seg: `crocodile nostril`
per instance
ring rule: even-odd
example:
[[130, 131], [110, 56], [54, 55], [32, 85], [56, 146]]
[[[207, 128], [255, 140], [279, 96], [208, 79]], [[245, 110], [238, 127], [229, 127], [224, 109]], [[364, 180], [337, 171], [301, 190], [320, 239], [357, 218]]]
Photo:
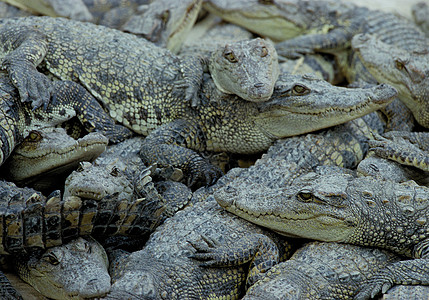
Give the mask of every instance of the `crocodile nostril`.
[[265, 84], [261, 82], [257, 82], [259, 83], [255, 83], [254, 86], [254, 87], [259, 88], [264, 87]]

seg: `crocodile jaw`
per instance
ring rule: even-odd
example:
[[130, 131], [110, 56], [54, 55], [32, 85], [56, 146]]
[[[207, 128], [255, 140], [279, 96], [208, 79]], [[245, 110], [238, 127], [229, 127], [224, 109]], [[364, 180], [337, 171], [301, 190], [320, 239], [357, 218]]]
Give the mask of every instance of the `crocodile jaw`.
[[259, 115], [256, 116], [254, 122], [261, 130], [271, 137], [278, 138], [282, 138], [310, 132], [340, 124], [355, 119], [372, 112], [385, 106], [392, 101], [396, 97], [397, 93], [396, 89], [386, 84], [382, 84], [375, 87], [367, 89], [354, 89], [330, 86], [325, 92], [324, 87], [316, 88], [307, 95], [296, 97], [291, 97], [279, 95], [275, 95], [271, 101], [262, 104]]
[[345, 242], [353, 233], [355, 228], [342, 216], [340, 212], [315, 214], [304, 207], [295, 207], [296, 200], [293, 195], [279, 194], [277, 190], [272, 191], [268, 188], [262, 192], [255, 193], [251, 188], [248, 193], [242, 191], [234, 195], [234, 192], [227, 188], [216, 192], [214, 196], [217, 202], [226, 210], [248, 221], [271, 229], [283, 235], [291, 237], [299, 237], [331, 242]]

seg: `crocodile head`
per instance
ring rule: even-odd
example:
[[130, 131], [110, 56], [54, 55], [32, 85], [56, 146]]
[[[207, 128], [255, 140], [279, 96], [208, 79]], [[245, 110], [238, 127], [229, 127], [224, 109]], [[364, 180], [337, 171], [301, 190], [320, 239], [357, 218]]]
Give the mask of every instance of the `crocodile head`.
[[82, 238], [80, 237], [67, 244], [51, 248], [45, 251], [40, 257], [34, 253], [27, 261], [21, 260], [17, 262], [17, 270], [19, 275], [22, 279], [30, 284], [41, 293], [47, 297], [55, 299], [80, 299], [106, 296], [110, 289], [110, 277], [108, 271], [108, 259], [103, 247], [92, 238]]
[[366, 34], [366, 35], [359, 34], [354, 37], [352, 41], [352, 46], [367, 69], [379, 83], [388, 83], [397, 89], [400, 100], [411, 110], [418, 123], [429, 129], [429, 46], [425, 49], [413, 51], [407, 51], [385, 43], [379, 40], [374, 36]]
[[254, 116], [253, 123], [263, 132], [274, 139], [282, 138], [305, 133], [344, 123], [379, 109], [391, 102], [397, 94], [396, 90], [387, 84], [383, 84], [370, 88], [347, 88], [334, 86], [327, 82], [310, 75], [296, 75], [282, 74], [276, 84], [273, 95], [269, 101], [258, 104], [259, 113]]
[[47, 190], [60, 180], [66, 176], [69, 171], [78, 166], [79, 162], [84, 161], [91, 161], [104, 151], [109, 140], [101, 134], [96, 132], [88, 134], [82, 138], [76, 140], [67, 135], [64, 129], [60, 128], [47, 128], [31, 131], [21, 144], [16, 147], [6, 162], [3, 167], [7, 174], [7, 178], [20, 183], [31, 184], [39, 190]]
[[203, 5], [210, 12], [221, 17], [230, 22], [241, 26], [264, 37], [268, 37], [276, 41], [281, 41], [296, 37], [305, 33], [314, 28], [322, 29], [326, 31], [331, 26], [328, 24], [331, 7], [333, 12], [339, 9], [347, 9], [348, 3], [341, 3], [341, 7], [334, 3], [330, 3], [326, 1], [276, 0], [238, 0], [234, 1], [222, 0], [206, 0]]
[[224, 45], [217, 48], [212, 54], [210, 58], [209, 68], [214, 82], [220, 91], [230, 94], [235, 94], [248, 101], [257, 102], [267, 101], [273, 93], [274, 87], [279, 75], [279, 67], [277, 53], [273, 45], [270, 41], [257, 38], [256, 39], [244, 40]]
[[290, 188], [284, 189], [272, 189], [265, 187], [251, 187], [245, 190], [235, 188], [232, 184], [216, 192], [215, 198], [219, 204], [227, 210], [251, 222], [267, 227], [287, 236], [339, 242], [347, 240], [353, 233], [358, 223], [357, 217], [346, 200], [348, 193], [347, 188], [352, 176], [346, 175], [319, 176], [314, 173], [309, 173], [298, 178]]
[[140, 15], [136, 15], [130, 18], [127, 23], [123, 25], [123, 30], [143, 37], [153, 42], [159, 46], [165, 47], [176, 53], [179, 51], [183, 41], [195, 22], [202, 4], [202, 0], [194, 0], [168, 1], [163, 0], [159, 1], [155, 1], [146, 7], [146, 10]]

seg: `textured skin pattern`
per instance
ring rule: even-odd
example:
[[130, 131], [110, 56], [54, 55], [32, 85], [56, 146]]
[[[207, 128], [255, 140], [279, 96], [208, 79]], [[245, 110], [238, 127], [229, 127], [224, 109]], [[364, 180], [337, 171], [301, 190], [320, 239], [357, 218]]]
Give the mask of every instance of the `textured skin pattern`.
[[127, 128], [115, 124], [113, 120], [106, 114], [98, 102], [83, 88], [74, 82], [66, 81], [56, 81], [52, 83], [54, 97], [46, 110], [40, 108], [33, 110], [29, 103], [20, 103], [18, 93], [5, 74], [3, 72], [0, 77], [0, 96], [1, 100], [0, 109], [0, 164], [3, 164], [15, 147], [27, 137], [30, 131], [53, 126], [60, 124], [70, 119], [75, 116], [79, 119], [79, 123], [88, 131], [98, 131], [110, 139], [111, 142], [117, 142], [130, 136], [131, 132]]
[[352, 82], [359, 78], [367, 80], [371, 79], [370, 75], [366, 73], [360, 62], [355, 57], [341, 54], [341, 50], [348, 51], [352, 37], [359, 33], [375, 34], [384, 42], [407, 50], [411, 50], [423, 47], [427, 47], [428, 43], [424, 34], [411, 22], [393, 14], [357, 6], [351, 3], [328, 1], [308, 1], [296, 0], [285, 2], [266, 3], [255, 0], [237, 1], [232, 6], [228, 1], [220, 0], [210, 0], [205, 3], [205, 9], [220, 16], [226, 20], [244, 27], [263, 36], [267, 36], [282, 42], [275, 45], [279, 55], [292, 58], [309, 53], [322, 52], [335, 53], [340, 59], [340, 66], [347, 79]]
[[354, 178], [350, 175], [333, 174], [321, 175], [310, 173], [295, 180], [293, 185], [288, 189], [270, 189], [266, 188], [251, 192], [245, 192], [230, 188], [216, 195], [218, 202], [228, 210], [250, 221], [285, 234], [324, 241], [334, 241], [387, 249], [401, 255], [416, 258], [392, 264], [382, 269], [367, 281], [357, 295], [355, 299], [367, 299], [381, 292], [386, 292], [393, 284], [428, 284], [428, 270], [427, 249], [428, 241], [427, 230], [428, 188], [415, 185], [400, 184], [389, 181], [379, 181], [370, 177]]
[[380, 269], [390, 263], [399, 261], [399, 257], [386, 251], [344, 244], [312, 242], [297, 250], [290, 259], [275, 266], [268, 271], [265, 277], [250, 288], [243, 299], [273, 300], [288, 299], [292, 300], [307, 299], [347, 299], [352, 300], [361, 285]]
[[370, 141], [370, 147], [378, 156], [398, 162], [404, 165], [412, 166], [427, 172], [429, 171], [429, 132], [414, 132], [392, 131], [385, 134], [384, 137], [378, 136], [377, 135], [375, 140]]
[[[164, 299], [193, 299], [198, 298], [213, 299], [237, 299], [243, 295], [246, 279], [249, 268], [248, 264], [241, 265], [236, 261], [228, 266], [219, 268], [200, 266], [201, 262], [188, 256], [195, 255], [196, 250], [191, 244], [197, 244], [203, 248], [207, 247], [211, 248], [211, 241], [216, 240], [219, 244], [239, 245], [241, 238], [264, 235], [272, 247], [276, 247], [274, 241], [282, 242], [266, 231], [226, 212], [219, 207], [211, 197], [204, 202], [200, 202], [179, 212], [169, 219], [154, 232], [151, 236], [144, 249], [124, 256], [116, 260], [118, 262], [110, 267], [113, 285], [107, 299], [122, 299], [126, 297]], [[277, 260], [278, 256], [273, 255], [261, 248], [258, 253], [267, 255], [255, 260], [255, 265], [264, 265], [266, 256], [270, 257], [267, 261]], [[237, 259], [240, 253], [237, 248], [235, 254]], [[240, 248], [243, 253], [247, 252], [247, 248]], [[252, 269], [258, 270], [257, 266], [250, 265]], [[282, 245], [281, 249], [285, 249]]]
[[19, 293], [11, 284], [7, 277], [2, 273], [4, 272], [0, 272], [0, 296], [2, 299], [9, 300], [23, 300], [22, 296]]
[[429, 128], [429, 40], [428, 38], [426, 46], [422, 45], [411, 49], [394, 46], [386, 42], [373, 35], [356, 35], [352, 41], [352, 47], [365, 67], [378, 82], [382, 82], [389, 83], [397, 89], [399, 98], [412, 112], [417, 122], [424, 127]]
[[66, 244], [51, 248], [41, 253], [35, 252], [31, 253], [28, 257], [20, 257], [14, 261], [17, 272], [21, 279], [30, 284], [44, 296], [55, 299], [72, 299], [76, 297], [86, 298], [101, 297], [108, 293], [110, 289], [110, 277], [108, 273], [108, 259], [104, 249], [99, 243], [90, 237], [84, 238], [80, 237]]
[[1, 216], [3, 224], [1, 229], [2, 239], [0, 246], [0, 253], [2, 254], [26, 252], [36, 248], [42, 249], [60, 245], [77, 237], [86, 235], [101, 236], [120, 235], [143, 236], [153, 230], [161, 220], [160, 215], [165, 208], [162, 203], [143, 198], [129, 200], [116, 194], [108, 195], [101, 200], [87, 199], [82, 199], [76, 196], [71, 196], [61, 199], [59, 191], [55, 191], [47, 198], [40, 193], [28, 188], [18, 188], [14, 184], [0, 181]]

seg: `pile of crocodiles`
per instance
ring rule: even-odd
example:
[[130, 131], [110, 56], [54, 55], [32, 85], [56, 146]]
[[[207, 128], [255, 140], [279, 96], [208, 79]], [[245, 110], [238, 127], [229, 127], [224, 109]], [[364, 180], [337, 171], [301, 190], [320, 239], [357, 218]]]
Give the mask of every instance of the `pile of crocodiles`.
[[[428, 4], [423, 2], [409, 8], [414, 20], [346, 2], [303, 0], [234, 0], [132, 0], [126, 1], [104, 0], [9, 0], [0, 3], [0, 215], [0, 299], [87, 299], [429, 299], [429, 71]], [[17, 276], [36, 290], [21, 289]]]

